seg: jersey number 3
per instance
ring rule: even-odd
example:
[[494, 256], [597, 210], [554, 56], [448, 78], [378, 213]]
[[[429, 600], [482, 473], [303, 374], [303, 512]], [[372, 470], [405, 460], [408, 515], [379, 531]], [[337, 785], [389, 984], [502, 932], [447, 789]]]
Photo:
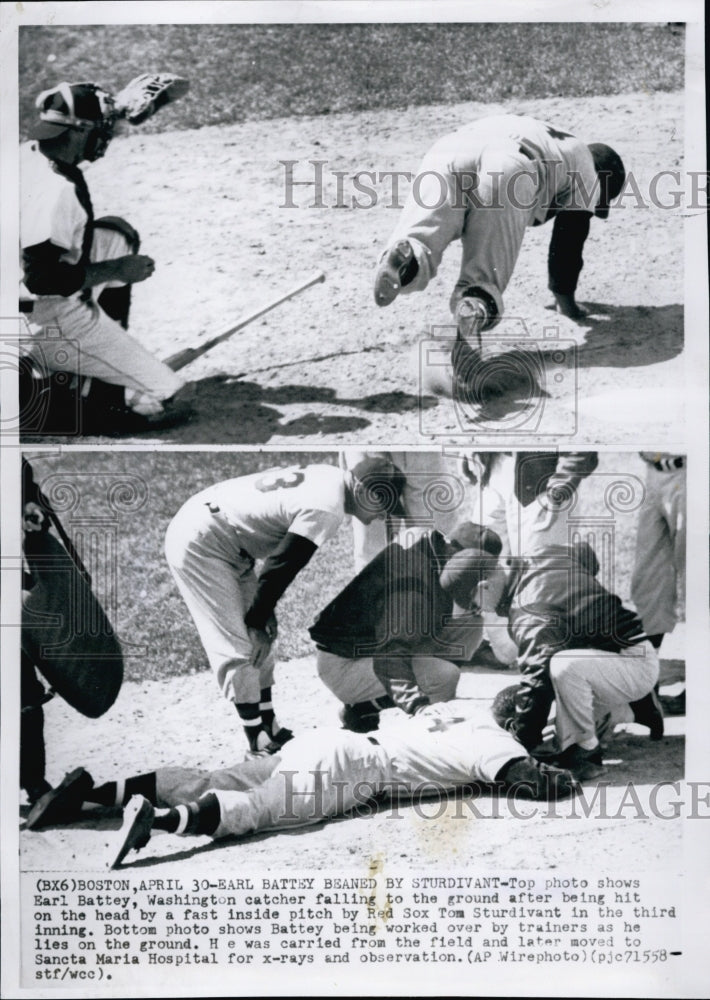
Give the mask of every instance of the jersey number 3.
[[255, 482], [256, 489], [260, 492], [271, 492], [279, 489], [296, 487], [304, 481], [304, 476], [303, 472], [297, 469], [287, 469], [285, 470], [276, 470], [265, 475]]

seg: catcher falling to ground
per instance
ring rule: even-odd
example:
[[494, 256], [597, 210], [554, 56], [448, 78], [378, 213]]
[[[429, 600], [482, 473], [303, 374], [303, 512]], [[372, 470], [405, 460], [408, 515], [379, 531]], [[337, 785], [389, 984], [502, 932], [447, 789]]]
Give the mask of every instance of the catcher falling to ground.
[[121, 119], [138, 124], [187, 91], [188, 81], [162, 74], [138, 77], [114, 97], [95, 83], [61, 83], [37, 96], [38, 118], [21, 150], [21, 241], [24, 284], [20, 307], [27, 316], [32, 334], [28, 353], [21, 363], [21, 409], [24, 433], [137, 432], [173, 425], [189, 418], [192, 413], [184, 380], [127, 333], [132, 284], [151, 278], [156, 265], [151, 257], [139, 253], [140, 237], [128, 223], [118, 217], [95, 218], [89, 191], [80, 163], [96, 161], [104, 155]]
[[503, 313], [503, 294], [511, 278], [527, 227], [554, 220], [549, 252], [549, 285], [560, 313], [574, 320], [585, 316], [574, 297], [583, 262], [582, 252], [593, 217], [607, 219], [611, 201], [621, 193], [627, 174], [617, 151], [602, 143], [587, 144], [566, 131], [524, 115], [507, 114], [481, 118], [439, 139], [426, 154], [394, 231], [377, 267], [374, 290], [376, 305], [387, 306], [400, 294], [423, 290], [435, 276], [447, 245], [460, 238], [462, 246], [461, 273], [450, 298], [450, 307], [458, 327], [452, 351], [451, 395], [475, 406], [504, 391], [511, 372], [494, 358], [483, 360], [481, 334], [497, 324]]

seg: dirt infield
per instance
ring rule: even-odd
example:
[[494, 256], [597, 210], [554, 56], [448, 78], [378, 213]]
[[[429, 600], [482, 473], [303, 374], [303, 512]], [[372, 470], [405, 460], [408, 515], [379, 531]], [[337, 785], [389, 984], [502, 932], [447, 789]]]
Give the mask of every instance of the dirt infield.
[[[154, 278], [135, 287], [132, 332], [163, 358], [221, 330], [320, 268], [328, 279], [251, 325], [185, 370], [196, 383], [198, 417], [191, 425], [154, 436], [157, 441], [253, 444], [346, 443], [434, 444], [475, 440], [478, 444], [521, 444], [532, 433], [538, 443], [614, 444], [637, 437], [670, 447], [683, 438], [679, 391], [683, 376], [683, 215], [648, 204], [649, 185], [656, 172], [683, 168], [683, 94], [676, 92], [579, 99], [546, 99], [512, 106], [473, 104], [330, 115], [127, 137], [114, 142], [106, 158], [90, 168], [89, 178], [96, 214], [124, 214], [142, 234], [143, 250], [158, 261]], [[448, 400], [420, 394], [420, 341], [453, 335], [447, 303], [459, 264], [459, 248], [450, 247], [438, 276], [425, 292], [401, 298], [385, 310], [376, 308], [371, 290], [374, 267], [396, 219], [391, 178], [373, 184], [374, 196], [359, 192], [355, 175], [362, 171], [413, 171], [434, 138], [477, 117], [511, 109], [548, 119], [590, 140], [604, 140], [618, 148], [648, 206], [631, 194], [606, 223], [593, 222], [577, 298], [589, 309], [589, 318], [578, 325], [551, 312], [545, 273], [550, 226], [529, 230], [506, 298], [507, 318], [495, 331], [505, 350], [523, 350], [526, 374], [521, 383], [478, 419]], [[658, 201], [670, 206], [672, 181], [658, 187]], [[323, 176], [319, 195], [313, 182], [318, 170]]]

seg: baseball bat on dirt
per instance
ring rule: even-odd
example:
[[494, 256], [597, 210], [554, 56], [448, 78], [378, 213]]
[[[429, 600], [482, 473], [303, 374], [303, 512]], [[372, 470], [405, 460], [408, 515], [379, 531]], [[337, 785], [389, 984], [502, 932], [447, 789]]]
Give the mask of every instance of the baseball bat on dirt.
[[247, 325], [290, 298], [298, 294], [314, 284], [325, 281], [325, 275], [322, 271], [318, 271], [307, 280], [294, 287], [268, 304], [249, 314], [227, 329], [201, 344], [178, 352], [165, 359], [165, 364], [169, 366], [172, 370], [177, 371], [201, 356], [218, 344], [226, 340]]

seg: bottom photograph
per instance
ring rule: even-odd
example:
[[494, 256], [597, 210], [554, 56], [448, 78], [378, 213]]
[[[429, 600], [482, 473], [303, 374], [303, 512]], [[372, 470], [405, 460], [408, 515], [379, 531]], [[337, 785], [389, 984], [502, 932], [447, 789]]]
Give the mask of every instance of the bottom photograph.
[[685, 548], [685, 465], [683, 456], [654, 453], [460, 452], [112, 452], [26, 453], [23, 458], [23, 616], [21, 634], [20, 863], [23, 871], [149, 868], [154, 873], [304, 870], [381, 864], [550, 868], [580, 865], [630, 869], [651, 858], [655, 868], [673, 867], [680, 852], [681, 827], [667, 818], [682, 811], [672, 788], [683, 776], [685, 704], [684, 610]]

